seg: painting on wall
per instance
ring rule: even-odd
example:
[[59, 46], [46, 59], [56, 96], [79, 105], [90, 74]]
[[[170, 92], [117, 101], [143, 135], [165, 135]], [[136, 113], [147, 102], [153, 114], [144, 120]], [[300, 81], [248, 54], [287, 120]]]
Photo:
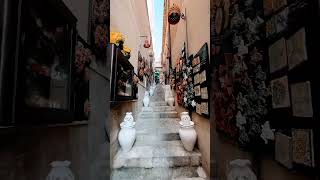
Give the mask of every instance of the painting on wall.
[[272, 101], [272, 107], [275, 108], [283, 108], [290, 107], [290, 100], [288, 84], [288, 77], [286, 76], [279, 78], [271, 81], [271, 85]]
[[293, 162], [307, 166], [312, 167], [314, 167], [314, 163], [313, 138], [313, 131], [310, 129], [292, 129], [292, 133], [293, 153]]
[[286, 43], [284, 38], [281, 39], [270, 46], [269, 50], [270, 68], [270, 73], [276, 72], [277, 71], [287, 66], [287, 60], [286, 47]]
[[311, 89], [310, 82], [308, 81], [300, 83], [290, 85], [291, 89], [291, 93], [292, 107], [293, 115], [297, 117], [313, 117], [313, 109], [312, 102]]
[[289, 68], [290, 70], [292, 69], [306, 60], [307, 60], [306, 42], [305, 35], [305, 28], [302, 28], [292, 36], [286, 41], [287, 45], [288, 61]]
[[275, 133], [275, 160], [282, 164], [283, 165], [288, 168], [291, 169], [293, 165], [292, 154], [292, 138], [286, 135], [279, 132]]

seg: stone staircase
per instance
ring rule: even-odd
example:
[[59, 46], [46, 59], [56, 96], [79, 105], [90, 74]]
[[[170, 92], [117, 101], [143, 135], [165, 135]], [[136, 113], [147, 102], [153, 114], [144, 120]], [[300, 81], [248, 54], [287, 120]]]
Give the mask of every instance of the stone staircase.
[[[129, 152], [125, 153], [120, 150], [115, 157], [113, 164], [112, 180], [181, 180], [186, 179], [203, 180], [203, 178], [198, 177], [197, 169], [201, 164], [201, 153], [196, 149], [192, 152], [186, 151], [183, 146], [178, 133], [180, 128], [179, 123], [179, 116], [174, 107], [170, 107], [164, 102], [163, 98], [155, 97], [156, 101], [154, 100], [150, 103], [150, 107], [146, 108], [140, 113], [136, 123], [137, 137], [133, 147]], [[161, 90], [159, 85], [156, 89], [155, 96], [161, 96]]]

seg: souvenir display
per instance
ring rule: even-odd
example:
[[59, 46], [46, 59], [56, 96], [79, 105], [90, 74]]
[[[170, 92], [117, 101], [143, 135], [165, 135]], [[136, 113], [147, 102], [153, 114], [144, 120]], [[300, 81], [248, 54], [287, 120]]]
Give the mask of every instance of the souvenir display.
[[200, 57], [198, 56], [196, 57], [192, 60], [192, 66], [196, 66], [196, 65], [200, 64]]
[[200, 77], [200, 83], [202, 83], [206, 81], [206, 71], [205, 70], [201, 72]]
[[209, 97], [208, 92], [208, 83], [204, 83], [207, 81], [207, 73], [209, 61], [209, 57], [207, 47], [207, 43], [201, 47], [201, 48], [195, 56], [195, 57], [192, 62], [194, 62], [194, 64], [199, 64], [195, 66], [193, 66], [193, 75], [194, 85], [197, 85], [194, 90], [195, 92], [195, 99], [194, 99], [196, 108], [196, 112], [201, 115], [204, 115], [209, 116], [209, 112], [203, 113], [204, 112], [203, 107], [203, 103], [206, 103], [208, 107], [208, 101]]
[[292, 106], [293, 116], [300, 117], [313, 117], [313, 112], [312, 99], [310, 82], [308, 80], [307, 82], [303, 82], [295, 84], [292, 84], [290, 85], [291, 89], [291, 96]]
[[271, 17], [270, 20], [269, 19], [266, 23], [266, 36], [269, 37], [273, 35], [277, 32], [276, 21], [275, 17]]
[[273, 0], [273, 10], [276, 11], [286, 6], [287, 4], [287, 0]]
[[272, 45], [270, 46], [269, 51], [269, 57], [270, 69], [270, 73], [276, 72], [277, 71], [287, 66], [287, 61], [286, 48], [285, 39], [283, 38], [281, 39]]
[[199, 72], [200, 70], [200, 66], [201, 68], [200, 63], [198, 66], [197, 64], [194, 68], [193, 66], [193, 74], [195, 74]]
[[289, 10], [290, 9], [286, 8], [284, 10], [275, 16], [275, 21], [276, 25], [277, 33], [279, 33], [285, 30], [286, 29], [287, 29], [288, 16]]
[[307, 166], [312, 167], [314, 167], [315, 164], [314, 164], [313, 135], [313, 131], [310, 129], [292, 129], [292, 136], [293, 156], [293, 162]]
[[272, 107], [275, 108], [281, 108], [290, 107], [290, 100], [288, 84], [288, 80], [287, 76], [285, 76], [271, 81], [271, 85], [272, 101]]
[[275, 0], [263, 0], [264, 11], [264, 15], [266, 15], [266, 16], [272, 13], [273, 11], [273, 1]]
[[[256, 8], [261, 6], [261, 2], [251, 1], [232, 1], [230, 17], [230, 26], [219, 34], [214, 32], [212, 42], [213, 46], [221, 46], [220, 53], [216, 53], [212, 55], [214, 70], [213, 78], [214, 83], [213, 88], [213, 96], [215, 117], [217, 129], [237, 141], [241, 147], [252, 148], [257, 148], [252, 146], [260, 137], [265, 118], [270, 108], [268, 100], [270, 97], [269, 89], [266, 84], [267, 78], [265, 63], [264, 58], [266, 53], [265, 49], [258, 46], [261, 40], [265, 37], [264, 30], [264, 17], [260, 16], [263, 9]], [[238, 111], [241, 116], [235, 117]], [[237, 121], [242, 122], [237, 125]], [[221, 41], [216, 41], [216, 38]]]
[[196, 113], [198, 114], [202, 114], [201, 108], [201, 104], [198, 104], [197, 102], [196, 107]]
[[200, 96], [201, 94], [200, 85], [194, 87], [195, 96]]
[[201, 112], [204, 114], [208, 115], [209, 113], [208, 102], [202, 102], [201, 105]]
[[306, 42], [305, 35], [305, 28], [302, 28], [292, 36], [286, 41], [287, 47], [287, 52], [289, 69], [293, 69], [296, 66], [307, 60]]
[[208, 99], [208, 94], [207, 87], [203, 87], [205, 88], [201, 88], [201, 98], [204, 99]]
[[293, 167], [292, 152], [292, 138], [286, 135], [279, 132], [278, 131], [275, 135], [275, 160], [277, 161], [286, 167], [290, 169]]

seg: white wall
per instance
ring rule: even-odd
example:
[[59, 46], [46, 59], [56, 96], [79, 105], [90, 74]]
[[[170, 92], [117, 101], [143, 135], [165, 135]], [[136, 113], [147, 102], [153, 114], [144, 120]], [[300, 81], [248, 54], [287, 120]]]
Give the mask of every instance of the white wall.
[[134, 67], [137, 73], [138, 57], [138, 52], [139, 50], [144, 58], [149, 58], [148, 53], [149, 50], [144, 48], [143, 45], [146, 38], [140, 37], [146, 35], [150, 37], [151, 33], [149, 22], [148, 12], [147, 7], [146, 0], [110, 0], [110, 31], [115, 31], [123, 33], [125, 37], [125, 45], [132, 49], [131, 56], [130, 60], [129, 60]]

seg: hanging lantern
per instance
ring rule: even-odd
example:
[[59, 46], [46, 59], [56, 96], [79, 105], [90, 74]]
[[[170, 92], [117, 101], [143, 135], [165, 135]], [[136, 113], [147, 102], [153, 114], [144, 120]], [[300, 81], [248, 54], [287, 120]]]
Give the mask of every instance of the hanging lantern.
[[145, 40], [144, 47], [145, 48], [149, 48], [151, 45], [148, 40]]
[[168, 16], [168, 20], [169, 24], [175, 25], [176, 24], [180, 21], [181, 13], [180, 8], [174, 4], [173, 5], [169, 10]]

